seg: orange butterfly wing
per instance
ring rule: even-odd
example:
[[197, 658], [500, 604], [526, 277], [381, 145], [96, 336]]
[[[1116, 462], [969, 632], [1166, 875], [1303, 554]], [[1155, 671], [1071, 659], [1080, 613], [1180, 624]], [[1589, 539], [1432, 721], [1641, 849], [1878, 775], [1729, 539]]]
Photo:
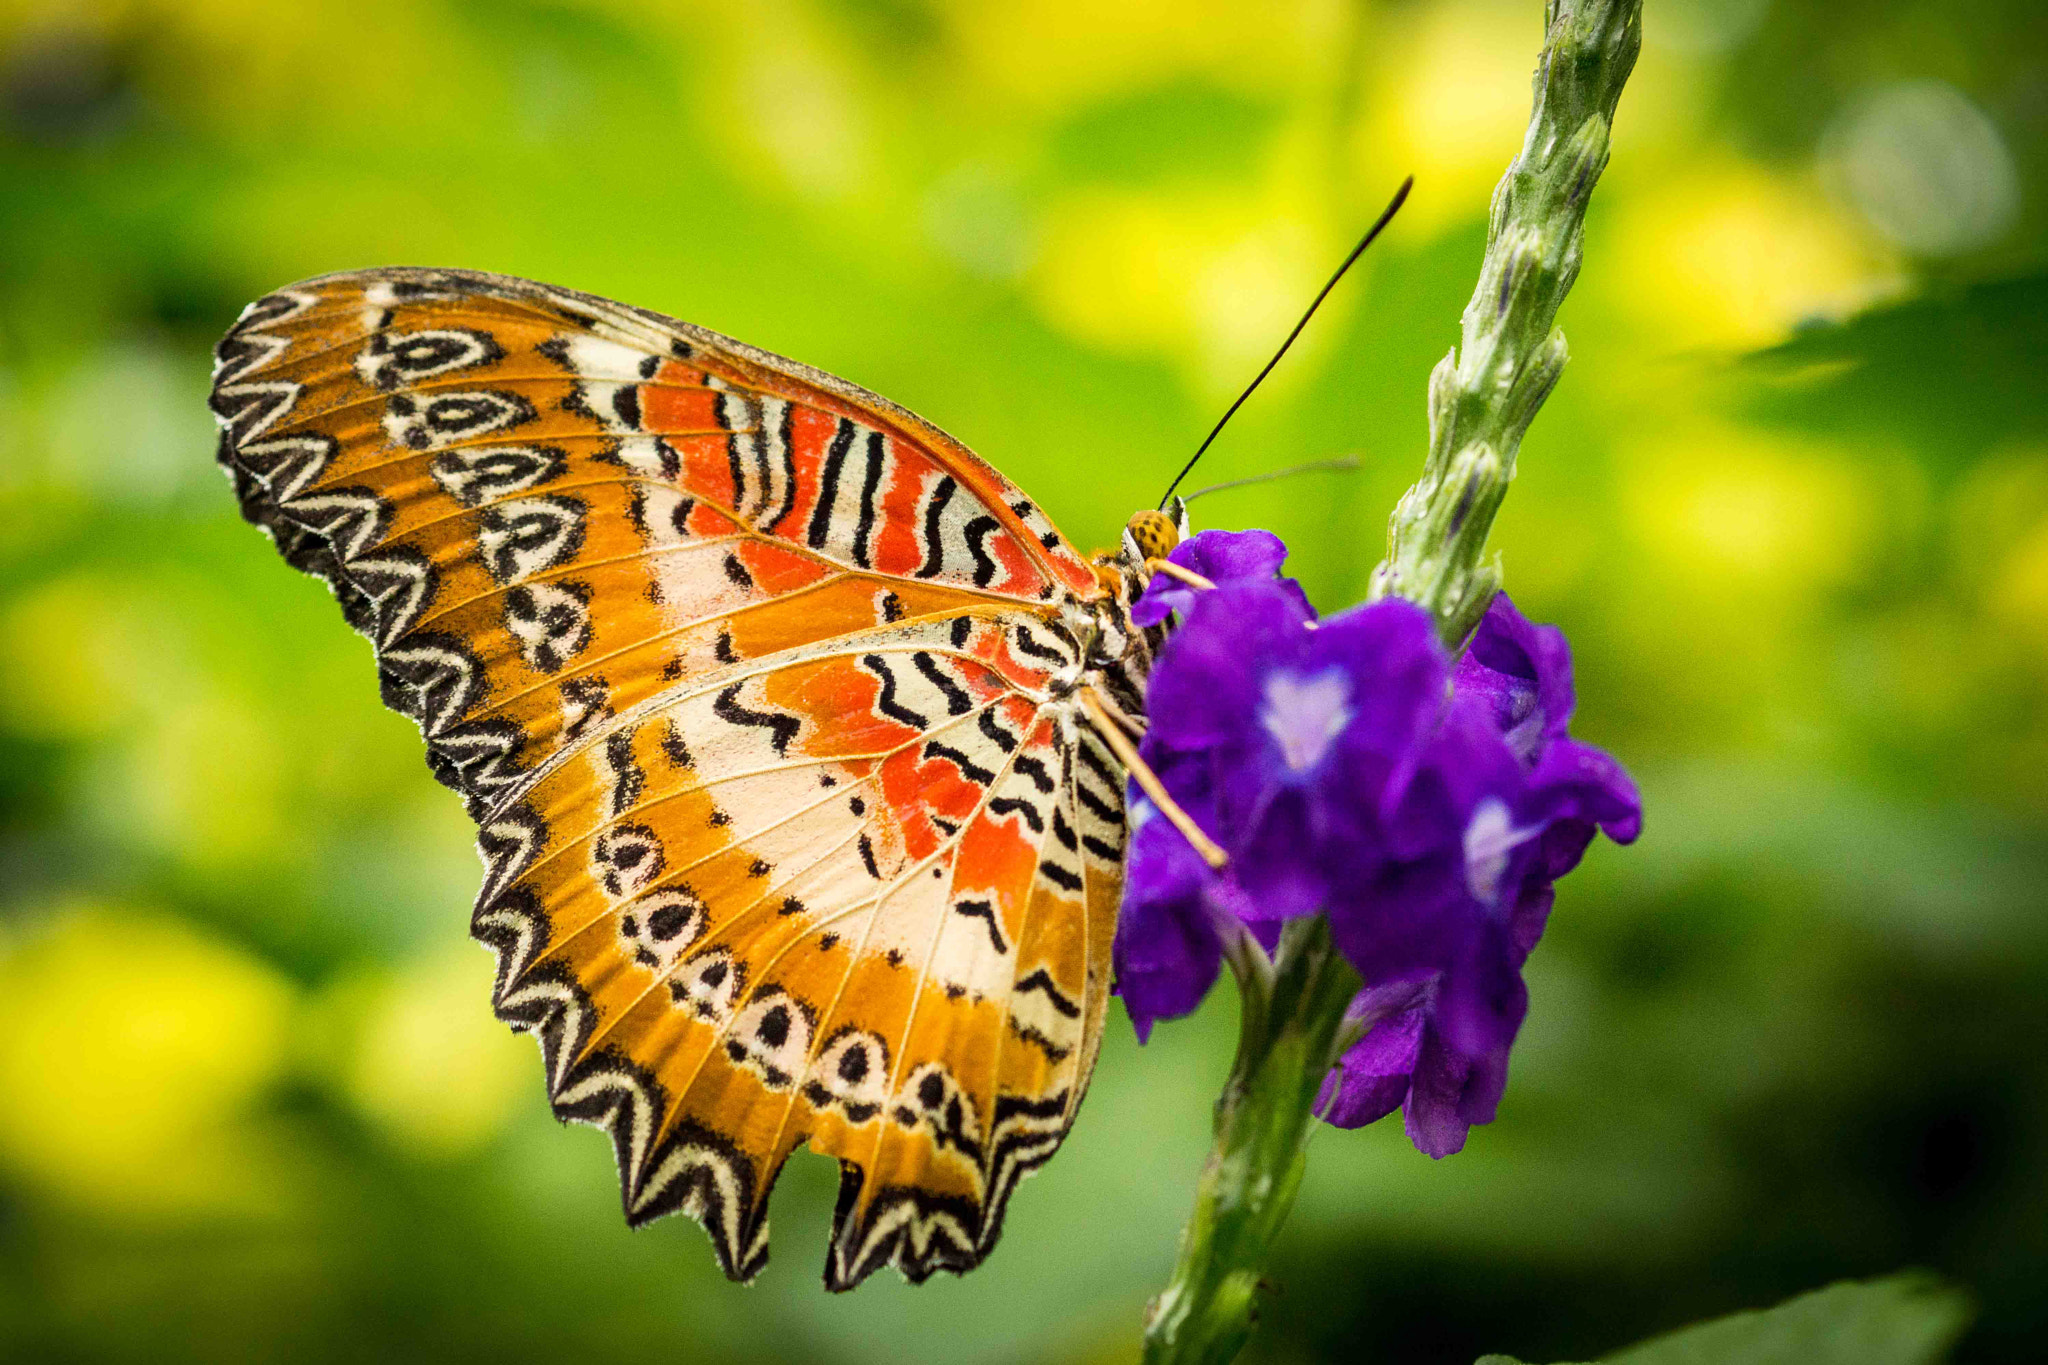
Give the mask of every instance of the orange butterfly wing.
[[254, 303], [220, 347], [213, 402], [241, 505], [293, 563], [328, 580], [352, 623], [374, 641], [386, 702], [420, 722], [434, 772], [469, 803], [487, 866], [473, 931], [499, 952], [498, 1013], [540, 1037], [556, 1112], [611, 1131], [631, 1222], [682, 1209], [703, 1221], [728, 1275], [749, 1279], [766, 1260], [767, 1196], [782, 1162], [800, 1142], [840, 1159], [845, 1177], [825, 1279], [844, 1289], [891, 1260], [911, 1278], [974, 1266], [994, 1244], [1014, 1181], [1056, 1151], [1085, 1089], [1100, 1038], [1124, 834], [1120, 779], [1067, 696], [1084, 663], [1072, 613], [1100, 591], [1093, 571], [1008, 481], [934, 427], [856, 386], [686, 324], [571, 291], [462, 271], [377, 270], [310, 280]]

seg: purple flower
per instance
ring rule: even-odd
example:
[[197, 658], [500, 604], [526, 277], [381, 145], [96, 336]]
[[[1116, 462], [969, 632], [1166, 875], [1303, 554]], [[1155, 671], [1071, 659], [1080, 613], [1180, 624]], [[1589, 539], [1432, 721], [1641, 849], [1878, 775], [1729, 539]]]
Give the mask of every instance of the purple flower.
[[1219, 974], [1225, 934], [1232, 931], [1227, 918], [1240, 908], [1230, 879], [1215, 877], [1189, 843], [1145, 800], [1134, 795], [1130, 803], [1130, 862], [1145, 867], [1145, 877], [1129, 881], [1119, 915], [1113, 949], [1117, 986], [1141, 1043], [1147, 1040], [1155, 1020], [1188, 1014], [1199, 1004]]
[[1316, 1104], [1317, 1115], [1339, 1127], [1359, 1127], [1403, 1107], [1406, 1131], [1416, 1148], [1437, 1159], [1461, 1150], [1470, 1124], [1490, 1121], [1506, 1080], [1505, 1052], [1475, 1061], [1454, 1049], [1435, 1025], [1436, 981], [1396, 983], [1362, 990], [1348, 1011], [1349, 1019], [1371, 1024], [1363, 1038], [1346, 1053], [1339, 1068], [1327, 1076]]
[[1233, 880], [1250, 897], [1252, 918], [1279, 919], [1315, 912], [1329, 900], [1336, 884], [1364, 875], [1379, 841], [1372, 804], [1360, 792], [1383, 785], [1414, 751], [1440, 706], [1449, 671], [1424, 611], [1392, 600], [1316, 623], [1290, 583], [1232, 581], [1199, 594], [1155, 669], [1147, 698], [1152, 724], [1140, 751], [1209, 831], [1232, 858]]
[[1191, 1011], [1214, 981], [1233, 917], [1269, 942], [1281, 919], [1324, 912], [1335, 943], [1367, 981], [1351, 1012], [1364, 1033], [1327, 1084], [1318, 1112], [1343, 1127], [1369, 1122], [1402, 1105], [1415, 1145], [1436, 1157], [1461, 1148], [1469, 1125], [1491, 1120], [1506, 1080], [1508, 1052], [1528, 1006], [1520, 970], [1546, 924], [1555, 880], [1576, 865], [1597, 829], [1625, 843], [1640, 831], [1639, 799], [1626, 774], [1605, 754], [1568, 737], [1573, 698], [1569, 652], [1559, 631], [1529, 624], [1499, 595], [1455, 667], [1437, 643], [1429, 616], [1405, 601], [1382, 601], [1317, 621], [1295, 584], [1271, 577], [1285, 550], [1263, 533], [1206, 532], [1188, 542], [1190, 567], [1219, 583], [1213, 591], [1154, 584], [1142, 600], [1183, 617], [1156, 664], [1149, 690], [1150, 730], [1140, 750], [1180, 805], [1230, 856], [1220, 874], [1202, 862], [1170, 823], [1137, 799], [1125, 907], [1115, 943], [1120, 986], [1142, 1038], [1155, 1020]]
[[1504, 594], [1496, 596], [1459, 665], [1442, 725], [1426, 746], [1412, 781], [1390, 811], [1390, 847], [1397, 853], [1401, 895], [1365, 897], [1329, 909], [1334, 938], [1370, 982], [1385, 979], [1388, 940], [1412, 931], [1418, 910], [1438, 927], [1436, 970], [1399, 998], [1367, 989], [1353, 1013], [1372, 1025], [1327, 1084], [1318, 1112], [1339, 1126], [1359, 1126], [1403, 1105], [1408, 1133], [1419, 1149], [1438, 1158], [1462, 1148], [1468, 1126], [1491, 1121], [1506, 1083], [1508, 1053], [1528, 1007], [1521, 970], [1546, 925], [1556, 879], [1575, 867], [1597, 828], [1624, 844], [1640, 833], [1640, 803], [1632, 781], [1608, 755], [1568, 738], [1567, 728], [1574, 701], [1569, 650], [1560, 631], [1528, 623]]
[[[1172, 563], [1219, 585], [1240, 581], [1274, 581], [1287, 552], [1278, 536], [1263, 530], [1236, 532], [1205, 530], [1182, 542], [1166, 557]], [[1203, 590], [1165, 572], [1155, 575], [1131, 611], [1132, 621], [1143, 628], [1163, 623], [1175, 612], [1186, 613]], [[1300, 587], [1292, 580], [1279, 580], [1296, 599], [1303, 613], [1311, 619], [1315, 615]]]

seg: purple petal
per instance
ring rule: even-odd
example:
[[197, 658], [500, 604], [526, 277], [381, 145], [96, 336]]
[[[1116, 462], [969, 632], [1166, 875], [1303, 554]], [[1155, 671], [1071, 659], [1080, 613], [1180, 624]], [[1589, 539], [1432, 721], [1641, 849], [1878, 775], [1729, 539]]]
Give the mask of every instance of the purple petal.
[[1131, 840], [1124, 900], [1112, 949], [1118, 989], [1141, 1042], [1147, 1039], [1154, 1021], [1191, 1013], [1214, 983], [1222, 963], [1217, 910], [1208, 884], [1214, 875], [1171, 825], [1149, 809], [1134, 807], [1135, 827]]
[[1550, 745], [1528, 778], [1532, 798], [1524, 805], [1532, 817], [1548, 820], [1573, 819], [1596, 823], [1615, 843], [1628, 844], [1639, 836], [1641, 828], [1641, 802], [1636, 786], [1622, 766], [1602, 750], [1566, 738]]
[[1518, 961], [1526, 962], [1544, 931], [1555, 897], [1551, 879], [1532, 874], [1525, 883], [1510, 912], [1507, 930]]
[[1381, 1020], [1344, 1054], [1337, 1067], [1325, 1080], [1314, 1111], [1336, 1127], [1353, 1128], [1375, 1121], [1399, 1106], [1406, 1096], [1422, 1042], [1427, 1012], [1418, 1004]]
[[1449, 853], [1396, 863], [1383, 862], [1367, 875], [1334, 880], [1330, 900], [1325, 910], [1335, 946], [1367, 981], [1383, 983], [1415, 979], [1437, 973], [1469, 932], [1470, 901], [1465, 892], [1462, 866]]
[[1416, 749], [1411, 780], [1399, 786], [1390, 783], [1382, 795], [1380, 816], [1391, 848], [1406, 856], [1419, 856], [1431, 850], [1461, 846], [1474, 811], [1484, 799], [1495, 798], [1515, 810], [1526, 782], [1521, 766], [1480, 698], [1455, 692], [1436, 733]]
[[1426, 1155], [1439, 1159], [1462, 1150], [1470, 1124], [1459, 1112], [1472, 1065], [1449, 1048], [1433, 1029], [1425, 1029], [1411, 1085], [1404, 1107], [1404, 1127], [1412, 1143]]
[[1410, 603], [1389, 598], [1326, 618], [1311, 633], [1302, 668], [1313, 671], [1341, 667], [1352, 681], [1353, 717], [1344, 737], [1345, 746], [1383, 755], [1397, 755], [1411, 748], [1437, 719], [1450, 670], [1428, 613]]
[[1250, 906], [1249, 918], [1256, 920], [1283, 919], [1312, 914], [1322, 908], [1328, 898], [1329, 878], [1325, 861], [1315, 855], [1316, 843], [1310, 832], [1308, 804], [1302, 793], [1286, 790], [1269, 803], [1248, 836], [1231, 844], [1233, 877], [1242, 888]]
[[1481, 1058], [1471, 1060], [1464, 1090], [1459, 1099], [1456, 1112], [1459, 1119], [1468, 1124], [1479, 1125], [1491, 1123], [1496, 1116], [1499, 1102], [1504, 1093], [1507, 1081], [1509, 1051], [1504, 1047]]
[[[1273, 580], [1286, 556], [1286, 546], [1275, 534], [1262, 530], [1231, 532], [1211, 529], [1200, 532], [1179, 544], [1166, 558], [1216, 584], [1248, 580]], [[1162, 623], [1174, 612], [1188, 613], [1202, 590], [1168, 574], [1155, 574], [1131, 612], [1133, 622], [1144, 628]], [[1294, 594], [1306, 608], [1306, 599], [1296, 584]]]
[[1296, 662], [1308, 648], [1307, 617], [1292, 596], [1272, 580], [1233, 583], [1202, 593], [1162, 651], [1148, 687], [1147, 707], [1151, 720], [1145, 757], [1159, 745], [1192, 750], [1224, 745], [1260, 747], [1266, 742], [1257, 730], [1265, 676], [1275, 665]]
[[1170, 560], [1219, 584], [1235, 580], [1272, 578], [1277, 574], [1287, 555], [1286, 546], [1276, 534], [1262, 529], [1234, 532], [1212, 529], [1197, 533], [1177, 546], [1168, 556]]
[[1130, 618], [1136, 626], [1148, 628], [1164, 623], [1176, 612], [1185, 612], [1191, 607], [1199, 589], [1164, 574], [1155, 574], [1130, 611]]
[[1457, 959], [1445, 973], [1438, 1000], [1435, 1021], [1447, 1044], [1466, 1059], [1476, 1059], [1509, 1049], [1526, 1014], [1528, 999], [1521, 973], [1522, 961], [1506, 924], [1490, 919], [1476, 923]]
[[1457, 692], [1484, 701], [1498, 729], [1524, 764], [1535, 763], [1548, 742], [1564, 737], [1575, 701], [1570, 650], [1562, 632], [1554, 627], [1533, 625], [1522, 616], [1504, 592], [1495, 596], [1458, 665], [1455, 682]]

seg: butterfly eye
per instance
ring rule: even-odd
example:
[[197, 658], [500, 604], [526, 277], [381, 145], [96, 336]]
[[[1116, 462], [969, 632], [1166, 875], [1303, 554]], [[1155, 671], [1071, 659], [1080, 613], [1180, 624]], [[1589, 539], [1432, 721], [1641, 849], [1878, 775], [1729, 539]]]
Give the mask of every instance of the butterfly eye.
[[1127, 531], [1140, 553], [1142, 559], [1163, 558], [1179, 544], [1179, 532], [1171, 520], [1162, 512], [1148, 509], [1135, 513], [1127, 523]]

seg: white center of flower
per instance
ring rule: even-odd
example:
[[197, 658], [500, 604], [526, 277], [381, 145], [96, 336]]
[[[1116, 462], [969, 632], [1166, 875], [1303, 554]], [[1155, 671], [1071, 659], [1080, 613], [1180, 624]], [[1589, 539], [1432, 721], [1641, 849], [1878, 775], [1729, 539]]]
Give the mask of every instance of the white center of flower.
[[1541, 833], [1541, 826], [1518, 828], [1514, 826], [1508, 806], [1498, 798], [1488, 797], [1478, 803], [1464, 832], [1463, 843], [1468, 891], [1483, 904], [1492, 905], [1498, 898], [1501, 880], [1514, 849]]
[[1289, 768], [1298, 773], [1314, 767], [1351, 719], [1348, 681], [1342, 670], [1334, 668], [1306, 679], [1287, 672], [1277, 672], [1266, 680], [1264, 705], [1259, 716], [1262, 724], [1278, 745]]

